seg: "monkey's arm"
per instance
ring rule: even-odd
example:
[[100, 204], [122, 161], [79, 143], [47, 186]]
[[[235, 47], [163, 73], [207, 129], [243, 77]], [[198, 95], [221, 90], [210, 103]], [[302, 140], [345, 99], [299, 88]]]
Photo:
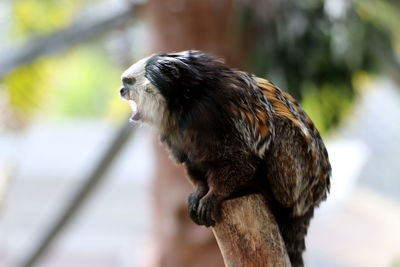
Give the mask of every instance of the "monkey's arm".
[[202, 224], [198, 220], [197, 212], [198, 206], [200, 199], [206, 195], [209, 190], [206, 177], [206, 173], [198, 168], [192, 164], [186, 163], [187, 172], [189, 179], [193, 185], [195, 190], [189, 195], [188, 200], [188, 205], [189, 215], [193, 221], [197, 224]]
[[[206, 183], [200, 182], [195, 192], [189, 198], [194, 203], [189, 203], [189, 211], [193, 220], [200, 225], [213, 226], [219, 220], [220, 210], [220, 206], [223, 201], [229, 198], [249, 182], [253, 177], [256, 169], [254, 160], [246, 156], [236, 154], [233, 158], [218, 161], [213, 163], [209, 168], [206, 174]], [[205, 194], [200, 198], [196, 198], [192, 196], [193, 195], [197, 197], [202, 194]]]

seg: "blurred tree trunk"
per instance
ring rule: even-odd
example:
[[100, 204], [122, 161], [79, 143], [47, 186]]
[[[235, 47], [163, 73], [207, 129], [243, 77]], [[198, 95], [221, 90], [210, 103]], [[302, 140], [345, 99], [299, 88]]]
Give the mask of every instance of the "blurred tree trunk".
[[221, 0], [217, 1], [203, 0], [149, 0], [148, 13], [154, 28], [154, 52], [169, 52], [193, 49], [202, 50], [226, 58], [230, 66], [243, 67], [246, 62], [247, 54], [245, 47], [246, 42], [240, 34], [235, 19], [235, 9], [233, 0]]
[[192, 222], [188, 216], [186, 200], [188, 194], [194, 189], [186, 179], [184, 171], [182, 167], [174, 165], [168, 156], [165, 150], [161, 147], [158, 142], [155, 142], [156, 164], [157, 167], [155, 175], [153, 191], [154, 195], [154, 237], [158, 247], [156, 258], [158, 259], [156, 266], [169, 267], [217, 267], [224, 266], [222, 257], [212, 233], [211, 230], [204, 227], [200, 227]]
[[[234, 0], [205, 1], [201, 0], [150, 0], [147, 9], [147, 13], [154, 27], [154, 52], [169, 52], [193, 49], [201, 50], [225, 58], [229, 65], [242, 69], [246, 63], [248, 55], [246, 47], [248, 38], [233, 30], [237, 31], [238, 27], [234, 27], [235, 19]], [[156, 164], [157, 168], [155, 176], [154, 189], [154, 218], [156, 223], [155, 232], [155, 237], [160, 246], [158, 266], [169, 267], [201, 267], [205, 266], [212, 267], [223, 266], [223, 259], [210, 229], [195, 225], [188, 216], [186, 198], [193, 189], [185, 177], [183, 168], [174, 164], [157, 140], [155, 144]]]

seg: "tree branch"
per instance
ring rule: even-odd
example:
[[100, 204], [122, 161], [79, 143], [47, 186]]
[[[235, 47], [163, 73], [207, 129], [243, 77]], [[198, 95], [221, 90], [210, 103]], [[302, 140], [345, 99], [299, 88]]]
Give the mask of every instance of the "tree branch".
[[26, 261], [22, 262], [21, 267], [32, 267], [36, 265], [47, 252], [50, 247], [56, 239], [76, 216], [84, 204], [99, 185], [104, 179], [107, 171], [117, 157], [120, 152], [134, 131], [134, 126], [130, 123], [127, 122], [121, 125], [111, 142], [106, 148], [98, 162], [94, 167], [91, 173], [90, 172], [81, 185], [53, 223], [40, 241], [29, 254]]
[[3, 51], [0, 60], [0, 78], [4, 76], [8, 73], [21, 66], [29, 63], [42, 56], [63, 51], [74, 45], [90, 39], [99, 34], [104, 33], [124, 23], [131, 18], [134, 6], [143, 1], [123, 1], [101, 4], [91, 9], [89, 14], [81, 14], [69, 27], [50, 34], [46, 36], [40, 37], [34, 40], [30, 40], [23, 44], [15, 48], [10, 48]]
[[280, 234], [279, 229], [274, 217], [268, 207], [265, 201], [261, 195], [250, 195], [226, 201], [222, 204], [222, 221], [213, 227], [213, 231], [225, 262], [226, 267], [234, 267], [243, 266], [250, 267], [269, 266], [273, 267], [278, 266], [287, 267], [291, 266], [284, 243]]

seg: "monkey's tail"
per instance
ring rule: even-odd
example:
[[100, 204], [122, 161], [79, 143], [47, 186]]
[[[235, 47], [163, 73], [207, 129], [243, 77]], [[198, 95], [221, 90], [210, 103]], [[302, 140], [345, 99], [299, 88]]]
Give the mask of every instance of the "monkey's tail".
[[293, 217], [287, 214], [282, 214], [282, 212], [275, 214], [276, 219], [289, 256], [291, 263], [292, 267], [304, 267], [303, 259], [302, 255], [305, 249], [305, 239], [310, 221], [313, 216], [314, 211], [312, 207], [307, 213], [301, 216], [297, 217]]

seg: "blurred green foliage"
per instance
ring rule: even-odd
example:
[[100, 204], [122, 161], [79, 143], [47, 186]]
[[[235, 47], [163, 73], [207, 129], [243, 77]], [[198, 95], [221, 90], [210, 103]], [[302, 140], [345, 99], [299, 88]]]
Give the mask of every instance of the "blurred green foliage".
[[400, 18], [399, 14], [400, 8], [400, 1], [387, 1], [365, 0], [360, 0], [355, 2], [356, 8], [357, 13], [363, 21], [367, 22], [372, 23], [378, 27], [383, 31], [390, 31], [392, 37], [397, 47], [398, 52], [400, 48], [398, 45], [400, 44], [400, 32], [398, 28], [400, 24]]
[[[109, 61], [108, 54], [103, 47], [92, 41], [55, 56], [47, 56], [17, 69], [2, 79], [3, 86], [6, 90], [13, 109], [26, 118], [32, 117], [36, 114], [45, 114], [50, 117], [65, 116], [84, 116], [89, 117], [111, 115], [119, 115], [128, 109], [113, 104], [118, 97], [119, 78], [121, 70]], [[59, 0], [45, 0], [41, 1], [31, 0], [20, 0], [12, 2], [12, 32], [16, 41], [26, 41], [41, 35], [46, 35], [68, 26], [82, 6], [92, 4], [97, 1]]]
[[[29, 65], [20, 68], [14, 71], [2, 80], [8, 93], [10, 102], [12, 106], [25, 116], [31, 117], [36, 114], [44, 114], [51, 117], [63, 116], [72, 117], [81, 116], [86, 117], [105, 116], [117, 112], [117, 116], [125, 110], [125, 108], [119, 108], [115, 105], [112, 105], [114, 100], [118, 98], [119, 79], [121, 70], [117, 68], [110, 63], [101, 48], [95, 48], [95, 46], [89, 44], [87, 45], [78, 47], [60, 55], [41, 59]], [[114, 110], [116, 107], [120, 112]]]
[[400, 259], [395, 259], [394, 263], [390, 266], [394, 267], [400, 267]]
[[[20, 42], [25, 41], [38, 35], [43, 35], [59, 28], [67, 25], [71, 20], [75, 10], [78, 6], [75, 4], [79, 1], [69, 1], [47, 0], [39, 1], [29, 0], [12, 1], [11, 8], [12, 13], [11, 20], [12, 33], [14, 42]], [[13, 108], [17, 110], [18, 114], [22, 114], [26, 117], [32, 117], [40, 107], [51, 92], [51, 87], [49, 87], [49, 72], [54, 66], [55, 62], [51, 59], [41, 59], [28, 65], [22, 67], [14, 71], [3, 79], [4, 87], [8, 91], [9, 101]]]
[[90, 44], [73, 49], [66, 54], [63, 59], [57, 60], [57, 67], [61, 68], [54, 72], [51, 78], [51, 88], [55, 91], [50, 102], [55, 115], [68, 116], [105, 116], [109, 110], [110, 101], [113, 97], [118, 96], [120, 70], [116, 68], [109, 62], [105, 56], [106, 52], [102, 49]]
[[[322, 132], [328, 131], [337, 125], [346, 114], [350, 111], [356, 91], [355, 84], [353, 84], [354, 76], [361, 72], [368, 73], [372, 75], [383, 72], [384, 64], [389, 63], [382, 56], [395, 57], [393, 46], [398, 46], [399, 34], [398, 27], [400, 20], [400, 10], [398, 2], [365, 0], [352, 1], [330, 0], [325, 1], [319, 0], [293, 1], [284, 0], [280, 1], [261, 1], [275, 10], [266, 14], [259, 11], [261, 7], [251, 5], [245, 6], [241, 13], [241, 23], [251, 25], [255, 28], [249, 29], [255, 41], [251, 47], [250, 65], [253, 71], [259, 75], [267, 78], [282, 88], [290, 91], [296, 98], [301, 100], [304, 107]], [[378, 50], [385, 50], [384, 54]]]
[[50, 66], [50, 62], [41, 60], [32, 64], [24, 66], [16, 70], [6, 77], [3, 81], [9, 97], [9, 101], [13, 108], [17, 109], [18, 111], [26, 116], [31, 116], [40, 106], [46, 97], [47, 86], [46, 81], [47, 72]]
[[32, 35], [43, 35], [49, 33], [66, 26], [70, 23], [73, 18], [73, 16], [81, 6], [82, 1], [76, 0], [43, 0], [39, 1], [35, 0], [17, 0], [12, 2], [12, 24], [14, 31], [15, 37], [22, 39], [26, 39]]

